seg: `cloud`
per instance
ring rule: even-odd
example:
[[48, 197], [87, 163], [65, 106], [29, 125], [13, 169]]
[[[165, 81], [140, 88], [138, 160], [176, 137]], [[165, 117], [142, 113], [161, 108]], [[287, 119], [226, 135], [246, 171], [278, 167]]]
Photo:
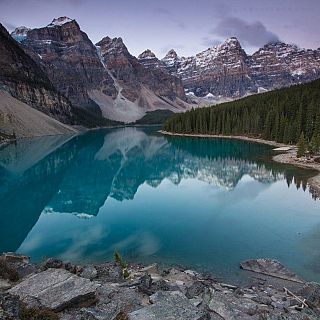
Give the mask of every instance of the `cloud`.
[[236, 36], [244, 45], [254, 46], [259, 47], [271, 42], [279, 41], [279, 37], [274, 33], [270, 31], [259, 21], [257, 21], [250, 23], [236, 17], [224, 17], [218, 24], [215, 28], [211, 30], [211, 34], [226, 37]]
[[155, 7], [154, 11], [156, 14], [164, 16], [172, 23], [181, 29], [185, 29], [186, 27], [185, 23], [176, 18], [168, 9], [160, 7], [156, 8]]

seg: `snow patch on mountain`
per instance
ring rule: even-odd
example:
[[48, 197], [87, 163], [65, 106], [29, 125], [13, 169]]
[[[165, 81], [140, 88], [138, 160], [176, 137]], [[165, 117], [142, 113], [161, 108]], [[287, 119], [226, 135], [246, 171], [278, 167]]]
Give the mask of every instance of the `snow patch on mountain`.
[[28, 31], [32, 29], [22, 26], [21, 27], [17, 27], [11, 34], [11, 35], [16, 41], [21, 42], [25, 39], [26, 39]]
[[54, 20], [49, 24], [48, 23], [47, 27], [52, 27], [61, 26], [69, 22], [73, 21], [73, 20], [65, 16], [61, 17], [52, 19]]

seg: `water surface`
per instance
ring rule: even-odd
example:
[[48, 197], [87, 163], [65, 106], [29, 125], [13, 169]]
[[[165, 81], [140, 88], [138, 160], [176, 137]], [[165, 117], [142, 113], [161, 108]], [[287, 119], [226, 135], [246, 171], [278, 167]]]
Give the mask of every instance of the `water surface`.
[[64, 136], [46, 137], [23, 141], [0, 150], [0, 251], [15, 251], [30, 255], [35, 262], [50, 256], [74, 262], [98, 262], [111, 258], [115, 249], [119, 250], [128, 260], [147, 263], [155, 261], [166, 264], [177, 264], [196, 269], [214, 272], [218, 276], [229, 280], [238, 278], [244, 272], [239, 270], [239, 262], [245, 259], [264, 257], [276, 258], [306, 279], [319, 281], [320, 254], [319, 250], [320, 230], [320, 202], [314, 200], [305, 182], [314, 172], [274, 163], [269, 160], [272, 149], [268, 146], [232, 140], [165, 137], [157, 134], [155, 128], [128, 128], [95, 131], [76, 137]]

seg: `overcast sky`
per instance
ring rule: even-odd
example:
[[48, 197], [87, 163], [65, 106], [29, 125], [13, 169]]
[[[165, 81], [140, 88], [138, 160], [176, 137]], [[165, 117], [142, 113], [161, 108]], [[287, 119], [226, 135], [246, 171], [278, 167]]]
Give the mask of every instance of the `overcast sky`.
[[65, 16], [76, 19], [82, 30], [86, 32], [91, 40], [95, 43], [105, 36], [116, 37], [122, 37], [129, 50], [132, 54], [137, 55], [149, 47], [160, 59], [169, 49], [174, 48], [180, 56], [187, 56], [192, 55], [235, 35], [249, 54], [267, 42], [278, 40], [290, 43], [294, 43], [301, 47], [308, 48], [320, 48], [320, 0], [158, 0], [64, 0], [0, 0], [0, 20], [10, 32], [17, 26], [23, 25], [32, 28], [44, 26], [50, 23], [54, 17]]

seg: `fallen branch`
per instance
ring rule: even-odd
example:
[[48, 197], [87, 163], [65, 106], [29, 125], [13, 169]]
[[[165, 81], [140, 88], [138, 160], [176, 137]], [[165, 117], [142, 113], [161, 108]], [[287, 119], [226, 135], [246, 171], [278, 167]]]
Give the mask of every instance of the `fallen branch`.
[[233, 285], [222, 283], [220, 283], [220, 286], [224, 288], [235, 290], [239, 287]]
[[309, 307], [307, 303], [306, 304], [306, 299], [301, 300], [303, 299], [301, 299], [293, 293], [288, 289], [284, 287], [283, 290], [284, 288], [285, 293], [291, 296], [300, 303], [302, 304], [302, 308], [305, 307]]

